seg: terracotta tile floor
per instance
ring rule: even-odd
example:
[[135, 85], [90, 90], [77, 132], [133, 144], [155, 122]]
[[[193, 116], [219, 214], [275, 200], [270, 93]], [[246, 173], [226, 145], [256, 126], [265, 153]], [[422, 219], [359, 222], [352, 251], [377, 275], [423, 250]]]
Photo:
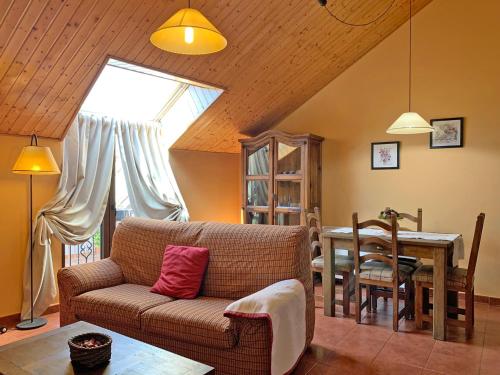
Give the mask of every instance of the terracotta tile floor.
[[[393, 374], [414, 375], [461, 374], [500, 375], [500, 308], [476, 302], [476, 317], [474, 337], [466, 341], [464, 329], [453, 327], [448, 328], [448, 342], [433, 340], [431, 328], [421, 331], [417, 330], [413, 321], [400, 320], [400, 331], [396, 333], [392, 331], [392, 313], [391, 300], [386, 303], [379, 299], [377, 314], [363, 312], [362, 324], [357, 325], [352, 317], [348, 318], [342, 317], [342, 309], [338, 305], [336, 311], [338, 318], [324, 317], [321, 297], [316, 296], [316, 321], [315, 336], [310, 347], [293, 375], [310, 375], [351, 374], [360, 375]], [[320, 288], [316, 288], [316, 293], [321, 292]], [[354, 312], [354, 304], [350, 305]]]
[[[316, 307], [316, 327], [313, 342], [293, 374], [298, 375], [310, 375], [351, 374], [360, 375], [395, 374], [412, 375], [463, 374], [500, 375], [500, 307], [494, 307], [479, 303], [476, 304], [476, 327], [473, 339], [466, 341], [463, 329], [451, 327], [448, 331], [449, 342], [433, 341], [430, 329], [420, 331], [416, 330], [414, 322], [401, 320], [399, 333], [393, 333], [392, 328], [391, 303], [385, 303], [380, 299], [377, 314], [364, 313], [362, 324], [357, 325], [353, 318], [343, 318], [340, 306], [336, 308], [339, 317], [332, 318], [323, 316], [321, 298], [317, 296]], [[0, 345], [44, 332], [58, 327], [58, 313], [47, 316], [49, 323], [43, 328], [33, 331], [21, 331], [11, 330], [0, 336]]]

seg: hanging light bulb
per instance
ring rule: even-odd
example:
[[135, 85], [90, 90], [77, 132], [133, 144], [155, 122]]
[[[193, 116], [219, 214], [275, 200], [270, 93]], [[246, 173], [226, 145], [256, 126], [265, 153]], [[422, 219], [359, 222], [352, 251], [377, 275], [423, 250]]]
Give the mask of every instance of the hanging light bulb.
[[184, 39], [187, 44], [192, 44], [194, 41], [194, 29], [191, 27], [186, 27], [184, 33]]
[[409, 81], [408, 90], [409, 88], [408, 96], [408, 112], [403, 113], [387, 130], [386, 132], [390, 134], [414, 134], [429, 133], [434, 131], [434, 128], [423, 118], [417, 113], [412, 111], [412, 96], [411, 98], [412, 90], [412, 0], [410, 0], [409, 39]]
[[189, 7], [180, 10], [173, 15], [151, 35], [150, 40], [152, 44], [161, 49], [166, 51], [180, 54], [195, 55], [200, 55], [214, 53], [223, 50], [227, 45], [227, 40], [213, 24], [198, 10], [191, 8], [189, 3]]

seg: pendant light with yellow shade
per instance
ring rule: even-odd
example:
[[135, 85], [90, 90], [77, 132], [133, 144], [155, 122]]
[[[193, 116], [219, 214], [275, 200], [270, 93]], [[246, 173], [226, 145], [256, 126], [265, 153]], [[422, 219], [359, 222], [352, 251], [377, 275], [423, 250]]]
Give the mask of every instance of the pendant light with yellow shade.
[[386, 132], [390, 134], [414, 134], [429, 133], [434, 131], [433, 127], [423, 118], [417, 113], [412, 111], [412, 96], [411, 98], [412, 90], [412, 4], [413, 0], [410, 0], [409, 36], [409, 73], [408, 112], [403, 113], [387, 130]]
[[191, 8], [191, 1], [188, 1], [188, 7], [178, 11], [173, 15], [151, 35], [150, 40], [152, 44], [161, 49], [173, 53], [189, 55], [203, 55], [218, 52], [224, 49], [227, 45], [227, 40], [217, 28], [198, 10]]

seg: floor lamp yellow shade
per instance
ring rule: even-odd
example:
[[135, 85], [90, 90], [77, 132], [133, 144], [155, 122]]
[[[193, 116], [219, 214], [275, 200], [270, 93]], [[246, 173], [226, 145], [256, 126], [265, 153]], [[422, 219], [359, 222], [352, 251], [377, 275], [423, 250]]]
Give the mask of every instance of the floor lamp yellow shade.
[[162, 25], [151, 35], [150, 40], [152, 44], [161, 49], [170, 52], [189, 55], [201, 55], [213, 53], [223, 50], [227, 45], [227, 40], [207, 18], [202, 13], [195, 9], [191, 8], [184, 8], [177, 12]]
[[60, 174], [60, 170], [55, 160], [49, 147], [45, 147], [32, 145], [23, 147], [22, 151], [12, 169], [13, 173], [21, 174], [40, 175], [49, 175]]

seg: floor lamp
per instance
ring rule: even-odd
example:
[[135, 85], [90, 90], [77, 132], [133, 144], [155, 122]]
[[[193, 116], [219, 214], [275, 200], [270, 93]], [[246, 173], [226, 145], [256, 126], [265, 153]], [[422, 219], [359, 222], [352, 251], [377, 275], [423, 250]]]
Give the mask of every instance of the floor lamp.
[[38, 140], [36, 135], [31, 135], [31, 146], [24, 146], [17, 160], [12, 169], [13, 173], [29, 175], [29, 226], [30, 262], [30, 298], [31, 303], [30, 318], [22, 321], [15, 326], [19, 329], [24, 330], [34, 329], [45, 325], [48, 321], [44, 318], [40, 317], [35, 318], [33, 315], [34, 304], [33, 287], [33, 229], [32, 206], [32, 183], [33, 175], [51, 175], [60, 174], [60, 170], [55, 160], [49, 147], [38, 146]]

